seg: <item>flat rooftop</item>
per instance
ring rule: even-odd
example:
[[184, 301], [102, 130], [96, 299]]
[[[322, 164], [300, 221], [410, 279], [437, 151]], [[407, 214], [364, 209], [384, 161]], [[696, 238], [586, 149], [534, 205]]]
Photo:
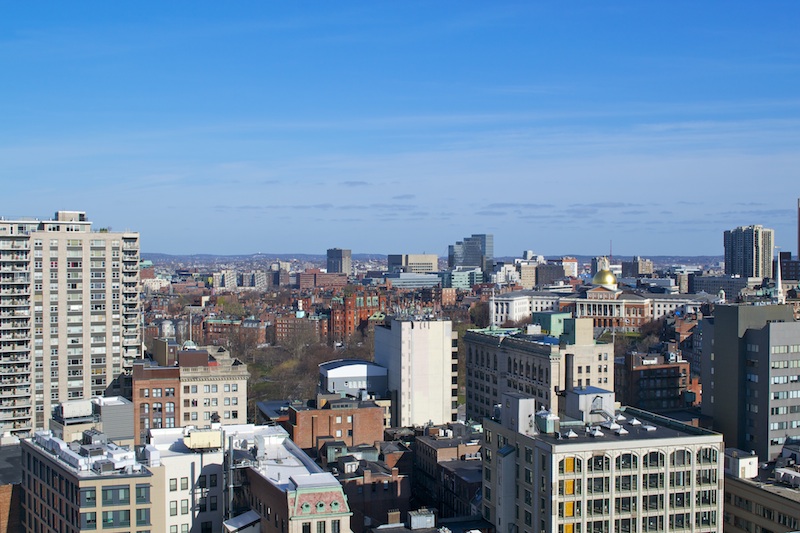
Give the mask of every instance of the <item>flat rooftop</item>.
[[[542, 433], [537, 435], [537, 439], [547, 442], [555, 446], [559, 445], [580, 444], [595, 442], [604, 446], [615, 443], [633, 443], [637, 441], [657, 439], [671, 439], [694, 436], [699, 437], [717, 437], [721, 440], [721, 435], [712, 431], [690, 425], [659, 415], [629, 407], [623, 407], [615, 412], [614, 419], [605, 422], [587, 426], [581, 421], [574, 421], [562, 420], [559, 433]], [[587, 390], [586, 394], [593, 394]]]

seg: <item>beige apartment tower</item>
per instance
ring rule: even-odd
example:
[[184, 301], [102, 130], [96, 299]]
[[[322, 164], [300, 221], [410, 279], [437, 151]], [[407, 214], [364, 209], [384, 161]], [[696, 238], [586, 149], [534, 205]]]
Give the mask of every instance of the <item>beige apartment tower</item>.
[[139, 234], [132, 232], [111, 232], [105, 229], [93, 230], [84, 212], [58, 211], [52, 220], [21, 219], [17, 220], [0, 219], [0, 397], [0, 435], [30, 436], [35, 429], [46, 429], [53, 405], [64, 401], [102, 395], [119, 374], [130, 370], [133, 360], [141, 356], [141, 322], [139, 267]]

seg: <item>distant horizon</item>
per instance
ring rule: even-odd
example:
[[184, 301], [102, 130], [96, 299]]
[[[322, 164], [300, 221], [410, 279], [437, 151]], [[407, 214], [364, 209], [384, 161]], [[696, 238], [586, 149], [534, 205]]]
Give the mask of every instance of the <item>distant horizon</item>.
[[[212, 257], [241, 257], [264, 256], [268, 258], [290, 256], [305, 256], [324, 259], [326, 255], [325, 253], [308, 253], [300, 252], [280, 253], [260, 252], [233, 254], [217, 254], [200, 252], [196, 253], [182, 254], [158, 252], [151, 252], [141, 251], [141, 256], [150, 255], [154, 255], [176, 257], [201, 257], [205, 256]], [[697, 255], [675, 254], [659, 254], [655, 255], [629, 254], [614, 254], [613, 258], [630, 258], [638, 256], [644, 259], [663, 258], [668, 258], [672, 257], [681, 258], [724, 258], [724, 254], [701, 254]], [[600, 254], [587, 254], [536, 254], [549, 258], [572, 257], [579, 258], [608, 257], [608, 255]], [[352, 251], [352, 257], [365, 256], [371, 257], [392, 255], [395, 253], [389, 254], [374, 252], [356, 252]], [[495, 255], [493, 259], [508, 259], [521, 258], [521, 255]], [[438, 255], [438, 259], [446, 259], [448, 255]], [[416, 252], [407, 252], [411, 254]]]

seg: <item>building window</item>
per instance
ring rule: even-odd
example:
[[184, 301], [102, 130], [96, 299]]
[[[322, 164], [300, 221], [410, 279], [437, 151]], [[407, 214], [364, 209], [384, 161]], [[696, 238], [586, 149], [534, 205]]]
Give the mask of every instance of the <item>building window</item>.
[[150, 525], [150, 508], [144, 508], [142, 509], [136, 509], [136, 525]]
[[178, 512], [177, 503], [177, 501], [170, 501], [169, 506], [169, 515], [172, 516], [177, 516]]
[[96, 512], [89, 512], [85, 513], [81, 513], [81, 530], [93, 530], [97, 528], [97, 519]]
[[326, 522], [322, 520], [321, 520], [317, 522], [317, 533], [326, 533]]
[[309, 522], [303, 522], [302, 525], [302, 533], [311, 533], [311, 523]]
[[150, 503], [150, 489], [149, 485], [136, 485], [136, 504]]
[[188, 490], [188, 477], [182, 477], [181, 480], [181, 490]]
[[171, 478], [169, 481], [169, 490], [172, 491], [176, 491], [177, 489], [177, 478]]
[[181, 501], [181, 515], [185, 515], [189, 513], [189, 503], [188, 499], [184, 499], [182, 500]]

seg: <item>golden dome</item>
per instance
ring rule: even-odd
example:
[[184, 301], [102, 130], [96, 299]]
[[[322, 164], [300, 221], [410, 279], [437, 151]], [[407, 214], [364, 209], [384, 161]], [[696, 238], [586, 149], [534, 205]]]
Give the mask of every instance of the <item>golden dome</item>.
[[593, 278], [592, 283], [593, 285], [608, 286], [616, 286], [617, 282], [616, 278], [611, 271], [603, 269], [598, 271]]

